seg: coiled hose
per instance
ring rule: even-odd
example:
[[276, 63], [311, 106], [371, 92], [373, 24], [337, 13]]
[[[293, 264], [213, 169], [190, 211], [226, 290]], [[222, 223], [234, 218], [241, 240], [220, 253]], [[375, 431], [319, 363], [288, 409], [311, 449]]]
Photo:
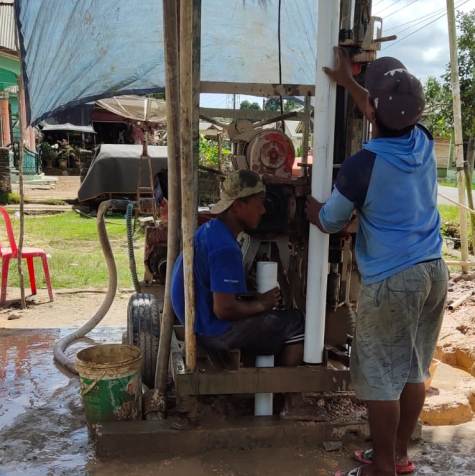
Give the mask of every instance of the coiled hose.
[[133, 232], [132, 219], [134, 206], [134, 202], [130, 202], [127, 206], [126, 213], [127, 237], [129, 264], [131, 276], [136, 293], [141, 293], [141, 287], [138, 279], [136, 265], [134, 250], [133, 245]]
[[82, 338], [99, 324], [108, 311], [114, 299], [117, 287], [117, 269], [107, 233], [104, 217], [109, 208], [124, 208], [129, 202], [125, 200], [109, 200], [101, 203], [98, 209], [97, 216], [97, 224], [99, 239], [108, 270], [109, 279], [107, 292], [103, 302], [91, 319], [77, 330], [56, 342], [53, 349], [54, 358], [57, 363], [76, 375], [77, 373], [74, 361], [65, 355], [66, 349], [75, 341]]

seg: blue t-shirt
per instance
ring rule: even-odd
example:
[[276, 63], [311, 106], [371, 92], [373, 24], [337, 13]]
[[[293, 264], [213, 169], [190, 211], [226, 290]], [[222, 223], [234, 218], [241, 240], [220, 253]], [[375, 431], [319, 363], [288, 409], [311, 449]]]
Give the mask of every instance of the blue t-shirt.
[[[194, 238], [194, 268], [196, 313], [195, 324], [195, 333], [204, 336], [217, 336], [223, 334], [229, 330], [231, 326], [230, 322], [218, 319], [213, 311], [213, 292], [236, 294], [243, 294], [247, 292], [242, 254], [239, 246], [232, 233], [226, 225], [218, 219], [214, 219], [197, 228]], [[172, 275], [171, 296], [173, 308], [180, 322], [184, 323], [185, 317], [183, 267], [183, 257], [181, 253], [175, 263]]]
[[373, 139], [366, 144], [362, 150], [344, 162], [339, 172], [332, 195], [320, 212], [320, 222], [327, 232], [332, 233], [339, 231], [347, 222], [355, 208], [359, 211], [359, 228], [356, 240], [356, 257], [360, 273], [365, 284], [375, 283], [393, 275], [417, 263], [441, 257], [442, 239], [440, 233], [440, 219], [437, 207], [437, 175], [432, 136], [426, 129], [419, 125], [409, 133], [401, 137]]

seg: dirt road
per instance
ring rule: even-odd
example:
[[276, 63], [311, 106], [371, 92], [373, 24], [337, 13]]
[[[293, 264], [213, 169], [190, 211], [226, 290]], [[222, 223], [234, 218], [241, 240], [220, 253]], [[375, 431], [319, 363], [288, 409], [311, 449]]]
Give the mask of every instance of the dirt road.
[[[31, 303], [25, 311], [14, 308], [0, 309], [0, 327], [9, 328], [29, 329], [33, 328], [44, 329], [72, 327], [78, 327], [88, 320], [95, 312], [105, 297], [105, 290], [58, 289], [54, 289], [55, 297], [54, 302], [48, 302], [46, 290], [40, 290], [37, 298], [27, 298]], [[102, 326], [115, 327], [126, 327], [127, 306], [132, 290], [119, 290], [111, 307], [101, 324]], [[8, 298], [19, 298], [19, 289], [9, 288], [7, 292]]]
[[[77, 199], [77, 195], [80, 185], [80, 176], [55, 176], [56, 181], [50, 185], [31, 184], [25, 183], [25, 195], [28, 200], [37, 202], [55, 200], [73, 200]], [[11, 189], [15, 192], [18, 192], [18, 184], [13, 184]]]

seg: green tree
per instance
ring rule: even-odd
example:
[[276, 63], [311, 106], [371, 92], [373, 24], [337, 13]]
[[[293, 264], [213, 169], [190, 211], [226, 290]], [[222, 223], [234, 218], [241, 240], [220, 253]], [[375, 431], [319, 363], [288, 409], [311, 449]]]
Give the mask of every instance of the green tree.
[[266, 100], [264, 104], [264, 110], [274, 112], [280, 112], [280, 98], [272, 97]]
[[261, 109], [260, 105], [256, 102], [251, 102], [247, 100], [245, 100], [240, 103], [240, 109], [243, 110], [261, 110]]
[[[475, 137], [475, 9], [465, 14], [462, 13], [458, 14], [457, 21], [460, 33], [458, 40], [458, 53], [459, 69], [460, 85], [462, 108], [462, 115], [464, 138], [466, 139]], [[450, 76], [446, 75], [446, 82]]]
[[146, 95], [146, 97], [162, 100], [165, 100], [166, 98], [165, 91], [161, 91], [163, 92], [151, 93]]
[[[280, 112], [281, 110], [281, 103], [279, 97], [271, 97], [265, 101], [264, 108], [265, 111]], [[290, 112], [299, 109], [299, 103], [292, 99], [283, 99], [283, 112]]]
[[[461, 98], [463, 135], [465, 140], [475, 137], [475, 22], [475, 10], [465, 13], [460, 12], [457, 16], [458, 36], [458, 53], [460, 88]], [[453, 126], [452, 93], [450, 78], [450, 63], [445, 73], [440, 80], [429, 78], [425, 85], [426, 103], [426, 112], [427, 124], [433, 134], [445, 137], [449, 137]]]
[[426, 101], [425, 116], [424, 123], [435, 137], [445, 138], [449, 138], [451, 135], [453, 121], [452, 116], [452, 103], [451, 94], [445, 84], [433, 77], [429, 77], [424, 86], [425, 97]]
[[[208, 167], [219, 169], [219, 162], [218, 145], [217, 141], [212, 140], [208, 139], [203, 136], [200, 136], [199, 145], [199, 164]], [[222, 159], [226, 161], [226, 157], [232, 152], [224, 143], [221, 151]]]
[[292, 99], [287, 99], [285, 100], [284, 101], [284, 112], [289, 112], [297, 110], [300, 108], [300, 104], [296, 101]]

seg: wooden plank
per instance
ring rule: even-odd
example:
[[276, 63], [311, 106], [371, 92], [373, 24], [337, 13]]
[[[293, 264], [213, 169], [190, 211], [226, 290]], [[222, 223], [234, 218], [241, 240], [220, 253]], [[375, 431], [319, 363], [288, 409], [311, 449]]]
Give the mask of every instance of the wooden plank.
[[[200, 114], [205, 117], [214, 118], [246, 119], [259, 121], [267, 119], [271, 119], [279, 115], [274, 111], [253, 110], [229, 109], [206, 108], [200, 108]], [[306, 117], [305, 113], [297, 112], [294, 114], [296, 115], [286, 120], [293, 121], [303, 121]]]
[[194, 333], [195, 313], [195, 303], [193, 265], [194, 260], [193, 239], [196, 214], [194, 208], [197, 179], [197, 169], [194, 163], [193, 131], [193, 107], [194, 103], [193, 90], [193, 75], [194, 61], [196, 57], [193, 53], [193, 16], [195, 8], [195, 1], [190, 0], [180, 2], [180, 68], [181, 148], [182, 204], [187, 205], [182, 207], [183, 260], [184, 276], [185, 318], [185, 334], [186, 366], [192, 372], [196, 366], [196, 337]]
[[244, 94], [269, 97], [270, 96], [315, 96], [315, 85], [280, 84], [260, 83], [242, 83], [220, 82], [201, 81], [201, 93], [239, 94]]
[[213, 395], [236, 394], [268, 393], [307, 392], [348, 391], [350, 386], [350, 375], [348, 370], [331, 370], [321, 366], [278, 367], [274, 368], [242, 368], [238, 370], [209, 371], [190, 373], [186, 372], [179, 355], [174, 354], [174, 375], [177, 394], [182, 395]]
[[310, 422], [294, 421], [270, 417], [240, 417], [236, 420], [229, 417], [217, 423], [202, 421], [198, 426], [176, 429], [174, 419], [104, 422], [95, 426], [93, 442], [98, 457], [139, 457], [148, 458], [152, 455], [165, 458], [203, 455], [212, 450], [226, 450], [241, 453], [243, 449], [266, 448], [287, 448], [291, 445], [300, 448], [314, 448], [323, 442], [342, 438], [347, 434], [367, 434], [367, 421], [353, 415], [344, 422], [334, 422], [314, 421]]
[[[168, 164], [168, 194], [167, 263], [173, 263], [179, 253], [180, 243], [181, 180], [180, 165], [179, 76], [178, 37], [178, 14], [176, 2], [172, 0], [163, 0], [164, 24], [166, 88], [168, 101], [166, 101], [167, 113], [167, 135], [168, 157], [172, 157]], [[155, 385], [161, 397], [162, 405], [167, 406], [165, 397], [167, 383], [171, 341], [174, 322], [175, 318], [171, 303], [171, 288], [172, 266], [168, 266], [166, 274], [163, 315], [162, 313], [160, 337], [155, 379]]]
[[[303, 123], [302, 153], [301, 159], [303, 164], [308, 164], [308, 155], [310, 147], [309, 141], [310, 139], [310, 133], [311, 111], [311, 100], [310, 96], [305, 96], [304, 112], [303, 114], [304, 118], [302, 119]], [[304, 166], [302, 169], [302, 174], [303, 176], [307, 175], [307, 170]]]

